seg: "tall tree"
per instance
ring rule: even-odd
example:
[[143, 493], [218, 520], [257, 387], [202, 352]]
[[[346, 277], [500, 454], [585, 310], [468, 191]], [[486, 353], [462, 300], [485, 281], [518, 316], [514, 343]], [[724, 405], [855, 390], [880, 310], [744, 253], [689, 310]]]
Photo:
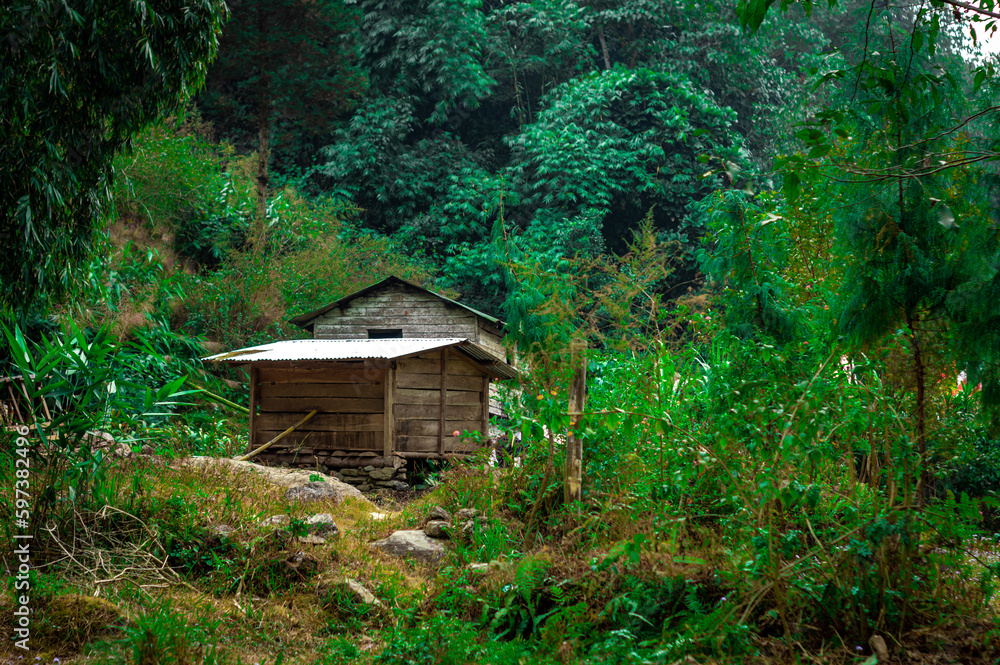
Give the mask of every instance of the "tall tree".
[[[803, 179], [825, 177], [837, 180], [836, 239], [846, 271], [841, 292], [840, 329], [855, 343], [864, 347], [900, 333], [908, 348], [907, 371], [912, 398], [913, 439], [921, 461], [920, 496], [929, 489], [928, 462], [932, 453], [929, 403], [935, 353], [971, 372], [973, 381], [983, 381], [983, 400], [993, 413], [1000, 413], [1000, 316], [995, 305], [1000, 286], [1000, 244], [991, 196], [997, 177], [982, 164], [1000, 161], [996, 134], [988, 121], [998, 113], [992, 93], [982, 94], [981, 86], [994, 87], [991, 67], [974, 69], [939, 45], [939, 37], [954, 44], [955, 35], [943, 36], [944, 17], [941, 2], [919, 7], [874, 1], [870, 9], [877, 20], [865, 25], [864, 48], [851, 67], [828, 74], [847, 83], [840, 96], [796, 134], [809, 149], [785, 161], [785, 192], [794, 201]], [[767, 7], [743, 5], [743, 20], [752, 27]], [[969, 6], [989, 17], [992, 2]]]
[[151, 0], [139, 3], [122, 0], [7, 0], [0, 11], [0, 196], [0, 235], [5, 251], [0, 254], [0, 312], [23, 313], [44, 296], [59, 296], [70, 287], [77, 269], [91, 251], [95, 236], [110, 206], [114, 155], [130, 148], [132, 137], [152, 120], [172, 110], [200, 85], [215, 51], [226, 10], [224, 0]]
[[[280, 126], [280, 139], [295, 159], [302, 159], [316, 149], [315, 143], [328, 137], [343, 112], [353, 107], [365, 91], [367, 83], [364, 73], [358, 68], [352, 33], [359, 20], [358, 12], [346, 7], [342, 0], [239, 0], [232, 5], [232, 17], [222, 35], [219, 57], [209, 71], [205, 92], [198, 99], [209, 118], [215, 120], [226, 137], [257, 148], [257, 221], [262, 224], [265, 214], [266, 197], [271, 178], [270, 165], [275, 146], [272, 140]], [[288, 146], [298, 141], [304, 146]]]

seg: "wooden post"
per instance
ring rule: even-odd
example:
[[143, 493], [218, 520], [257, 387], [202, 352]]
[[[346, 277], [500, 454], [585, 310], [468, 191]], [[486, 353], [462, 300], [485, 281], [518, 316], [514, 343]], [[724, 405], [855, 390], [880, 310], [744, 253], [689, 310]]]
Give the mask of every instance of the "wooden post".
[[383, 456], [388, 457], [393, 454], [394, 440], [394, 403], [396, 376], [394, 364], [391, 360], [389, 364], [386, 368], [384, 376], [384, 397], [383, 430], [384, 434], [383, 445]]
[[447, 369], [447, 349], [441, 349], [440, 354], [440, 388], [439, 411], [439, 421], [438, 444], [437, 450], [438, 454], [444, 454], [445, 447], [444, 443], [446, 422], [445, 416], [446, 412], [446, 399], [447, 391], [446, 387]]
[[250, 383], [249, 396], [249, 429], [248, 446], [252, 451], [256, 445], [255, 426], [258, 397], [259, 369], [251, 364], [249, 376]]
[[489, 436], [490, 398], [490, 378], [488, 374], [483, 376], [482, 393], [482, 410], [483, 432], [484, 442]]
[[571, 363], [572, 375], [569, 393], [568, 415], [570, 420], [567, 438], [565, 469], [565, 486], [564, 500], [568, 504], [580, 501], [582, 497], [582, 443], [577, 437], [576, 431], [586, 404], [586, 349], [585, 342], [575, 339], [571, 344]]

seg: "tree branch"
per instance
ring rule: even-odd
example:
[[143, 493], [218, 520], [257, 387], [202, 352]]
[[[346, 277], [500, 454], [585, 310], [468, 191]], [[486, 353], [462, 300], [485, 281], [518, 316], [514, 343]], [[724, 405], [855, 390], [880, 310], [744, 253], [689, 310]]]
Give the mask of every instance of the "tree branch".
[[946, 4], [956, 7], [963, 8], [978, 14], [991, 17], [991, 18], [1000, 19], [1000, 14], [977, 7], [968, 3], [957, 0], [941, 0]]

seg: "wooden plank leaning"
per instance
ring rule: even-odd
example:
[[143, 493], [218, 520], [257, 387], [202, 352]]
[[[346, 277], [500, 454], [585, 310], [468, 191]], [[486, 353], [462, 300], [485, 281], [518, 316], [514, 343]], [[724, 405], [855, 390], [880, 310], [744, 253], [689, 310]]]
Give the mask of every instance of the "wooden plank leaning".
[[247, 461], [268, 448], [292, 432], [312, 418], [318, 411], [312, 410], [302, 419], [255, 450], [244, 455], [234, 458], [237, 461]]

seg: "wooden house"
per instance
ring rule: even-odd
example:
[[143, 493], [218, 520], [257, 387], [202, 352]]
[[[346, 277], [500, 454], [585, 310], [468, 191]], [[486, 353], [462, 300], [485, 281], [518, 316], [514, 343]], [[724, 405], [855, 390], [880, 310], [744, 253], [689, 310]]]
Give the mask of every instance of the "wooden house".
[[503, 321], [393, 275], [381, 281], [314, 311], [292, 318], [290, 322], [311, 332], [316, 339], [464, 338], [488, 351], [495, 357], [508, 363], [508, 357], [503, 342], [504, 333]]
[[323, 465], [335, 469], [399, 465], [399, 458], [436, 458], [472, 452], [469, 439], [461, 436], [462, 431], [488, 433], [492, 381], [516, 377], [516, 371], [506, 360], [502, 345], [502, 322], [398, 278], [391, 278], [292, 321], [313, 332], [316, 339], [282, 341], [211, 356], [206, 361], [249, 366], [250, 373], [250, 449], [255, 449], [315, 412], [292, 432], [259, 456], [260, 461], [306, 466]]

